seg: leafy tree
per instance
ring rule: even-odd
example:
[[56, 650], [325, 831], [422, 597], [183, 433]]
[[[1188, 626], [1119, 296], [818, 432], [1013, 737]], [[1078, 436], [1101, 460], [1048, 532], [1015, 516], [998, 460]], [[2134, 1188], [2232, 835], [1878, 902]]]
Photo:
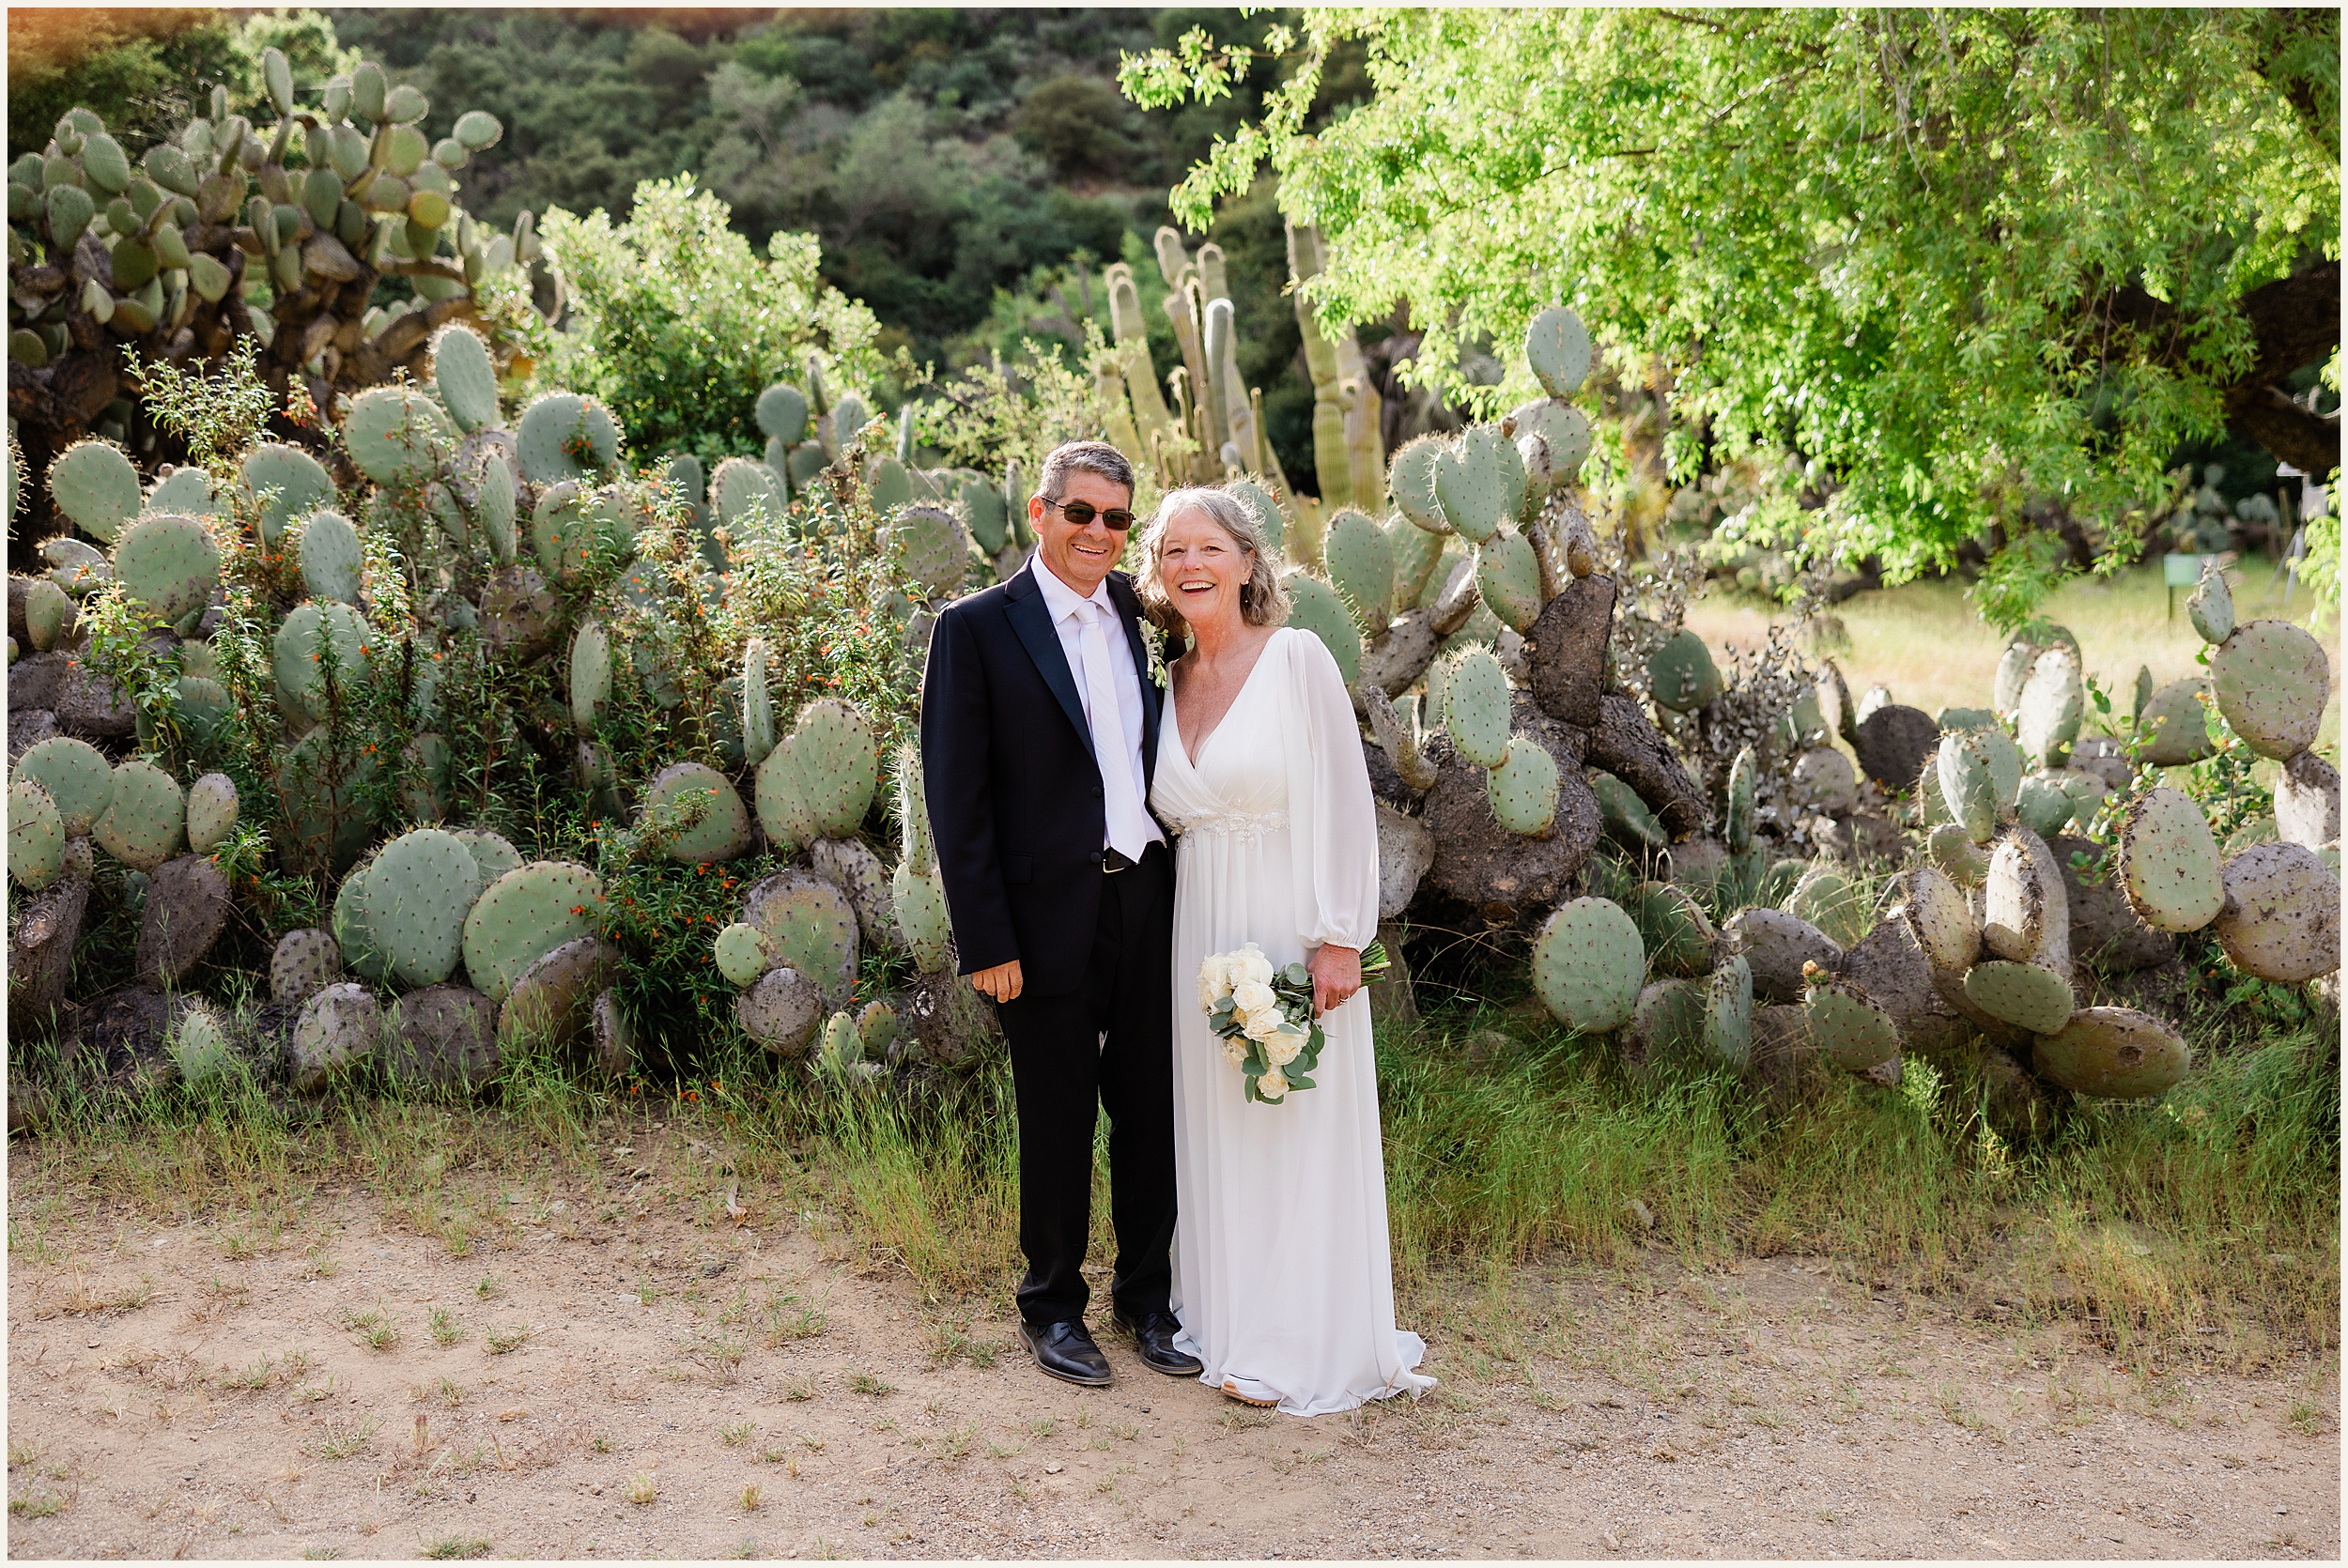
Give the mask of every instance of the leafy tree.
[[764, 451], [753, 412], [759, 392], [779, 378], [802, 382], [811, 353], [836, 385], [863, 384], [882, 368], [873, 343], [879, 326], [869, 310], [822, 284], [812, 237], [777, 234], [763, 260], [731, 225], [728, 206], [687, 177], [639, 185], [629, 219], [616, 226], [601, 209], [585, 218], [551, 210], [542, 223], [543, 240], [564, 272], [573, 303], [567, 330], [555, 335], [549, 368], [554, 384], [596, 393], [610, 405], [641, 453], [691, 450], [707, 460]]
[[[1497, 386], [1474, 387], [1460, 368], [1463, 345], [1513, 341], [1539, 308], [1570, 301], [1629, 364], [1655, 363], [1681, 417], [1669, 454], [1679, 478], [1737, 452], [1788, 449], [1815, 466], [1831, 536], [1851, 556], [1878, 551], [1895, 574], [1921, 569], [2036, 495], [2108, 518], [2159, 492], [2172, 453], [2228, 428], [2319, 474], [2338, 466], [2338, 424], [2286, 395], [2317, 365], [2338, 402], [2339, 206], [2338, 13], [2194, 10], [1526, 10], [1315, 12], [1251, 50], [1218, 48], [1203, 28], [1125, 66], [1126, 91], [1146, 106], [1212, 102], [1273, 62], [1288, 74], [1173, 192], [1173, 208], [1195, 228], [1271, 164], [1285, 208], [1329, 237], [1332, 266], [1309, 291], [1327, 319], [1366, 322], [1405, 300], [1425, 339], [1406, 374], [1492, 410], [1533, 390], [1521, 365]], [[1317, 129], [1306, 118], [1323, 75], [1347, 48], [1362, 50], [1374, 100]]]

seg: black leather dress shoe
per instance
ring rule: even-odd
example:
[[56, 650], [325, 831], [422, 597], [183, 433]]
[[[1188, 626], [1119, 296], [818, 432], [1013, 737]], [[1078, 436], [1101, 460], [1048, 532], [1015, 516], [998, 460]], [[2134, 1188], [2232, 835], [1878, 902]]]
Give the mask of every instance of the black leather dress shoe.
[[1114, 1378], [1106, 1358], [1080, 1321], [1069, 1321], [1039, 1326], [1021, 1321], [1020, 1334], [1039, 1368], [1048, 1375], [1074, 1384], [1090, 1387], [1109, 1386]]
[[1179, 1350], [1174, 1343], [1180, 1331], [1179, 1320], [1170, 1313], [1159, 1312], [1143, 1314], [1137, 1321], [1119, 1313], [1112, 1313], [1115, 1323], [1133, 1336], [1143, 1362], [1155, 1372], [1175, 1376], [1197, 1376], [1204, 1369], [1201, 1360]]

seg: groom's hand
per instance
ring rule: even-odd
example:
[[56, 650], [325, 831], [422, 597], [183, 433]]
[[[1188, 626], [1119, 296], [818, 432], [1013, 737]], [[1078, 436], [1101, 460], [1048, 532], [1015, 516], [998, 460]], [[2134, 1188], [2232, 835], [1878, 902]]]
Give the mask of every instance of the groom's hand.
[[973, 973], [969, 977], [976, 990], [1001, 1004], [1017, 998], [1024, 987], [1020, 961], [1013, 961]]
[[1307, 964], [1314, 990], [1314, 1003], [1317, 1013], [1326, 1013], [1340, 1006], [1362, 988], [1359, 950], [1332, 945], [1324, 945], [1315, 950]]

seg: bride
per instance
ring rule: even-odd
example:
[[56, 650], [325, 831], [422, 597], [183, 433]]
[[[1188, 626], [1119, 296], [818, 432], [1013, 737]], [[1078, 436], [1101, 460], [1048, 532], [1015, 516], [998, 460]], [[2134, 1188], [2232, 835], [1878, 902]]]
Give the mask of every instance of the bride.
[[[1371, 1022], [1359, 965], [1378, 921], [1378, 850], [1370, 788], [1351, 702], [1333, 656], [1311, 632], [1279, 626], [1289, 606], [1252, 517], [1222, 491], [1182, 488], [1164, 498], [1144, 539], [1143, 603], [1166, 630], [1186, 632], [1192, 649], [1172, 665], [1151, 805], [1179, 836], [1174, 949], [1177, 1217], [1173, 1303], [1182, 1332], [1176, 1344], [1205, 1363], [1201, 1380], [1236, 1399], [1305, 1417], [1340, 1411], [1398, 1392], [1420, 1393], [1435, 1380], [1415, 1372], [1426, 1345], [1395, 1324]], [[1195, 996], [1201, 960], [1252, 942], [1276, 965], [1306, 961], [1327, 1040], [1312, 1087], [1275, 1104], [1250, 1103]]]

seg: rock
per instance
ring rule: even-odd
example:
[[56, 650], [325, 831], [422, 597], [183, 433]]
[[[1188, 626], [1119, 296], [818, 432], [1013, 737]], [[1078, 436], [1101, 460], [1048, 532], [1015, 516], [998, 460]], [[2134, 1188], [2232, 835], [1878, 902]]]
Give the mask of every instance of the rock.
[[1475, 911], [1489, 924], [1506, 925], [1532, 911], [1555, 904], [1597, 844], [1602, 824], [1597, 799], [1581, 769], [1559, 757], [1560, 793], [1551, 838], [1524, 838], [1509, 832], [1493, 817], [1483, 772], [1460, 759], [1445, 737], [1429, 737], [1429, 755], [1442, 770], [1421, 817], [1434, 839], [1434, 857], [1425, 884], [1443, 897]]
[[1754, 998], [1761, 1002], [1791, 1004], [1802, 1001], [1804, 962], [1815, 962], [1831, 972], [1836, 970], [1844, 958], [1843, 949], [1810, 922], [1782, 910], [1752, 906], [1738, 912], [1722, 928], [1751, 965]]
[[622, 958], [618, 949], [600, 938], [582, 935], [561, 944], [522, 971], [499, 1010], [496, 1034], [498, 1048], [503, 1055], [527, 1049], [558, 1052], [571, 1044], [588, 1024], [595, 997], [613, 981]]
[[1419, 819], [1398, 812], [1383, 801], [1374, 801], [1379, 852], [1380, 919], [1390, 920], [1399, 917], [1409, 905], [1434, 859], [1435, 839]]
[[1586, 729], [1599, 725], [1606, 653], [1616, 593], [1615, 580], [1602, 574], [1572, 578], [1543, 607], [1527, 636], [1525, 653], [1532, 692], [1542, 710], [1555, 719]]
[[374, 995], [355, 981], [327, 986], [305, 1003], [286, 1046], [288, 1073], [292, 1088], [299, 1094], [317, 1094], [334, 1079], [351, 1072], [376, 1052], [382, 1033], [382, 1014]]
[[994, 1003], [977, 992], [966, 978], [956, 974], [957, 961], [950, 959], [938, 972], [918, 975], [900, 1009], [901, 1025], [908, 1026], [923, 1058], [940, 1068], [961, 1070], [976, 1066], [988, 1045], [1003, 1037]]
[[235, 904], [229, 881], [208, 855], [186, 854], [168, 861], [152, 872], [143, 907], [134, 969], [141, 984], [177, 986], [184, 982], [211, 949], [225, 928]]
[[342, 966], [339, 949], [331, 932], [323, 929], [310, 928], [289, 930], [281, 937], [273, 952], [270, 968], [270, 997], [281, 1007], [297, 1007], [341, 976]]
[[58, 733], [54, 714], [44, 707], [10, 710], [7, 726], [7, 756], [10, 772], [26, 750]]
[[107, 685], [79, 656], [70, 656], [57, 683], [54, 709], [60, 730], [87, 739], [128, 738], [135, 732], [135, 712], [122, 687]]
[[402, 996], [393, 1008], [393, 1028], [387, 1046], [387, 1068], [394, 1078], [439, 1093], [471, 1096], [491, 1079], [501, 1058], [496, 1038], [497, 1007], [486, 995], [465, 985], [435, 984]]
[[1918, 709], [1888, 702], [1872, 711], [1859, 725], [1852, 744], [1860, 767], [1867, 776], [1887, 790], [1907, 791], [1914, 788], [1926, 756], [1936, 748], [1939, 736], [1935, 717]]
[[[770, 968], [736, 998], [736, 1017], [744, 1031], [772, 1053], [790, 1060], [809, 1054], [824, 1017], [824, 997], [814, 982], [787, 964]], [[923, 983], [939, 977], [924, 975], [916, 983], [917, 995]], [[950, 981], [954, 977], [948, 972], [943, 977]]]
[[66, 876], [37, 896], [17, 902], [9, 929], [8, 992], [8, 1021], [11, 1033], [29, 1038], [49, 1038], [56, 1032], [57, 1017], [66, 1005], [66, 987], [86, 912], [90, 883], [86, 872]]
[[2314, 849], [2339, 840], [2340, 775], [2331, 764], [2309, 751], [2299, 752], [2286, 761], [2272, 793], [2278, 835], [2282, 841]]
[[2071, 931], [2071, 950], [2075, 961], [2109, 976], [2168, 964], [2177, 956], [2174, 936], [2147, 926], [2129, 905], [2109, 851], [2091, 839], [2061, 836], [2047, 842], [2064, 884]]
[[1805, 752], [1794, 762], [1788, 791], [1797, 806], [1835, 818], [1846, 817], [1856, 807], [1858, 779], [1850, 760], [1839, 750], [1830, 746], [1817, 746]]
[[10, 715], [23, 709], [54, 710], [70, 657], [63, 650], [23, 654], [7, 667], [6, 679]]
[[1599, 721], [1587, 731], [1586, 761], [1615, 776], [1633, 790], [1676, 839], [1701, 832], [1710, 822], [1710, 806], [1702, 789], [1689, 774], [1676, 754], [1636, 701], [1619, 693], [1606, 693], [1599, 699]]

